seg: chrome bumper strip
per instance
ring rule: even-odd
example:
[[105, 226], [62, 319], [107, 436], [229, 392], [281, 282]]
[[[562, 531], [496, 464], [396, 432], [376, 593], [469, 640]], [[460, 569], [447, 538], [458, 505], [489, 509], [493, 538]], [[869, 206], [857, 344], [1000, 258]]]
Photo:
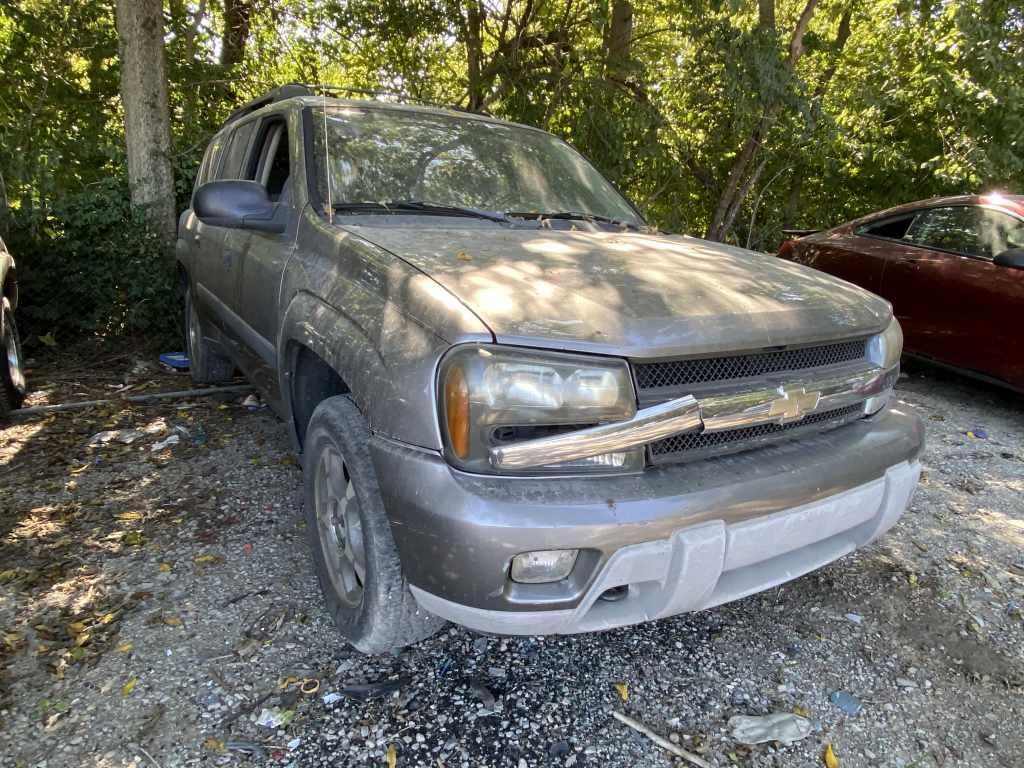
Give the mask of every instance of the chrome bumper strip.
[[860, 364], [826, 376], [787, 379], [786, 383], [750, 391], [705, 397], [698, 401], [694, 396], [688, 395], [639, 410], [631, 419], [578, 430], [560, 435], [490, 448], [490, 461], [495, 468], [513, 470], [552, 465], [630, 449], [674, 435], [699, 430], [717, 432], [767, 424], [784, 424], [800, 420], [817, 411], [828, 411], [862, 402], [884, 390], [887, 371], [877, 366]]
[[881, 392], [884, 386], [885, 372], [881, 367], [861, 365], [823, 378], [792, 379], [781, 385], [746, 392], [702, 398], [700, 402], [704, 432], [716, 432], [766, 424], [785, 424], [797, 421], [817, 411], [827, 411], [855, 404]]
[[604, 424], [547, 438], [536, 439], [490, 449], [490, 461], [493, 466], [500, 469], [519, 469], [556, 464], [629, 449], [676, 434], [697, 429], [701, 426], [700, 407], [696, 399], [689, 395], [640, 410], [629, 420]]

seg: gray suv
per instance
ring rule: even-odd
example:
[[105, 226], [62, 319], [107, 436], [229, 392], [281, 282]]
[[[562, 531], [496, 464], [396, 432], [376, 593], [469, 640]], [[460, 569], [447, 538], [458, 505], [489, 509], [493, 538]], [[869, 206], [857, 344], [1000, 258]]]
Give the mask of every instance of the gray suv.
[[180, 217], [178, 248], [193, 377], [198, 382], [222, 381], [240, 367], [289, 427], [303, 458], [306, 514], [315, 570], [342, 635], [364, 652], [384, 652], [417, 641], [450, 620], [476, 630], [504, 634], [573, 633], [607, 629], [714, 606], [783, 583], [863, 546], [888, 530], [907, 507], [919, 475], [922, 423], [890, 397], [898, 374], [903, 336], [887, 302], [855, 286], [792, 263], [725, 245], [658, 232], [577, 152], [551, 134], [473, 113], [313, 95], [302, 86], [285, 86], [235, 112], [207, 149], [190, 208]]

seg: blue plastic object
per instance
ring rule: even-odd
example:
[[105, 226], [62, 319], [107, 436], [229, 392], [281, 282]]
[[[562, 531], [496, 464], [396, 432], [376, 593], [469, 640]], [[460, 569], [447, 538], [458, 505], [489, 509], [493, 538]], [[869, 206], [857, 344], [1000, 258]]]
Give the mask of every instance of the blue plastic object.
[[830, 696], [830, 701], [848, 715], [855, 716], [861, 712], [863, 706], [859, 699], [848, 692], [842, 691], [835, 691]]
[[182, 352], [172, 352], [168, 353], [163, 353], [159, 355], [160, 362], [176, 370], [188, 370], [190, 366], [190, 361], [186, 353]]

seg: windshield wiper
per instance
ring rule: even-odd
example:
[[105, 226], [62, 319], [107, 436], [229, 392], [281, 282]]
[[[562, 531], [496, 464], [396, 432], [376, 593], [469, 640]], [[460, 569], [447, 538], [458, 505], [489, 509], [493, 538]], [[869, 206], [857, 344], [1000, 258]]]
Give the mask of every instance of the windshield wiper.
[[508, 223], [509, 219], [505, 214], [468, 207], [445, 205], [413, 200], [402, 200], [382, 202], [349, 202], [334, 204], [335, 212], [366, 213], [421, 213], [429, 215], [458, 216], [477, 218], [500, 223]]
[[543, 212], [535, 211], [531, 212], [508, 212], [509, 216], [536, 220], [540, 221], [548, 219], [582, 221], [612, 225], [639, 231], [643, 231], [644, 227], [635, 223], [617, 219], [597, 214], [579, 211]]

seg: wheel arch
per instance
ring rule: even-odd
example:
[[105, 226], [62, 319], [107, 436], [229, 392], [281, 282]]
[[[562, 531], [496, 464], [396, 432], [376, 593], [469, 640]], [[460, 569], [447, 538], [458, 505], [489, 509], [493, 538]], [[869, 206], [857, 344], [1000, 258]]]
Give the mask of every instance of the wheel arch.
[[280, 389], [293, 439], [301, 452], [307, 426], [314, 410], [323, 399], [340, 394], [350, 394], [357, 407], [373, 425], [373, 400], [367, 397], [367, 382], [384, 377], [384, 367], [368, 338], [352, 320], [310, 293], [300, 292], [290, 302], [283, 317], [278, 345]]

